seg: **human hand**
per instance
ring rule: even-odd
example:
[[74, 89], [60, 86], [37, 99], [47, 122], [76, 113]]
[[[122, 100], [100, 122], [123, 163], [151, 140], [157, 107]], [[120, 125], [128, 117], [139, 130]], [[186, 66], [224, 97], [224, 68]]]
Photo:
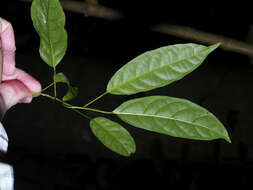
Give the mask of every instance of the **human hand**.
[[[0, 49], [2, 56], [3, 66], [0, 70], [3, 69], [2, 74], [2, 82], [0, 81], [0, 120], [8, 109], [17, 103], [27, 103], [31, 102], [32, 98], [32, 93], [39, 93], [41, 90], [41, 86], [39, 82], [31, 76], [23, 71], [15, 67], [15, 49], [16, 51], [15, 43], [14, 32], [12, 27], [10, 23], [4, 19], [0, 18]], [[1, 163], [0, 164], [0, 189], [13, 190], [13, 170], [11, 166]], [[8, 137], [0, 122], [0, 151], [6, 152], [8, 145]]]
[[14, 32], [11, 24], [7, 21], [1, 18], [0, 19], [0, 42], [2, 45], [2, 49], [1, 49], [3, 57], [3, 63], [2, 82], [0, 85], [0, 95], [4, 104], [6, 111], [15, 104], [20, 103], [30, 103], [33, 97], [32, 94], [41, 92], [41, 86], [39, 82], [31, 76], [25, 72], [15, 67], [15, 49], [16, 51]]

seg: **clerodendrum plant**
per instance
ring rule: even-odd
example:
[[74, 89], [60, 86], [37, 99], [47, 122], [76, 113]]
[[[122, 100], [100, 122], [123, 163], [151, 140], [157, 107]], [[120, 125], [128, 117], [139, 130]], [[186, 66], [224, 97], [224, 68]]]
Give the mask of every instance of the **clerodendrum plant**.
[[[92, 111], [105, 114], [112, 114], [116, 115], [125, 122], [135, 127], [176, 137], [199, 140], [212, 140], [221, 138], [231, 142], [226, 130], [220, 121], [211, 113], [207, 110], [187, 100], [183, 99], [166, 96], [154, 96], [132, 99], [123, 103], [111, 112], [95, 109], [89, 107], [92, 103], [101, 98], [106, 94], [123, 95], [129, 95], [144, 92], [165, 86], [180, 79], [197, 68], [211, 52], [215, 50], [219, 45], [206, 46], [195, 44], [181, 44], [162, 47], [142, 54], [126, 64], [114, 74], [108, 83], [105, 93], [81, 107], [72, 105], [66, 102], [77, 96], [77, 88], [71, 86], [69, 81], [63, 73], [56, 73], [56, 67], [62, 59], [67, 49], [67, 33], [65, 29], [65, 17], [64, 12], [58, 0], [33, 0], [31, 8], [31, 15], [34, 26], [40, 37], [40, 53], [41, 57], [49, 66], [53, 68], [53, 83], [42, 90], [40, 94], [48, 97], [63, 104], [67, 108], [72, 109], [80, 114], [84, 117], [90, 120], [90, 127], [93, 133], [106, 147], [119, 154], [124, 156], [128, 156], [136, 151], [136, 146], [134, 140], [127, 130], [119, 124], [104, 117], [99, 117], [91, 118], [81, 111]], [[56, 85], [59, 81], [68, 84], [68, 90], [65, 96], [61, 99], [57, 98]], [[54, 85], [54, 97], [43, 93], [47, 89]]]

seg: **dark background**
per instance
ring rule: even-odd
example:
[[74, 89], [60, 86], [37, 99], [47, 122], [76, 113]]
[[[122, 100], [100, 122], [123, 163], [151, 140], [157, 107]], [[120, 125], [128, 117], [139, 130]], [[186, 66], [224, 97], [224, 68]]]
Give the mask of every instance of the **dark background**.
[[[168, 86], [149, 92], [128, 97], [108, 95], [102, 100], [95, 103], [94, 107], [111, 110], [124, 101], [134, 97], [158, 94], [186, 98], [205, 107], [216, 115], [224, 124], [229, 133], [233, 144], [229, 144], [222, 140], [206, 142], [186, 140], [152, 133], [131, 127], [121, 123], [128, 129], [135, 139], [137, 147], [137, 152], [129, 158], [122, 157], [105, 148], [90, 132], [88, 121], [56, 104], [52, 101], [43, 97], [34, 98], [32, 105], [20, 104], [9, 110], [3, 122], [10, 139], [9, 150], [4, 160], [14, 166], [15, 176], [15, 186], [17, 190], [24, 189], [70, 189], [74, 190], [85, 189], [185, 189], [212, 189], [237, 188], [244, 189], [251, 185], [253, 149], [252, 131], [252, 85], [253, 71], [249, 56], [247, 56], [218, 49], [207, 58], [203, 65], [187, 77]], [[79, 87], [79, 96], [72, 104], [83, 105], [105, 91], [106, 85], [113, 73], [126, 63], [138, 55], [148, 50], [171, 44], [192, 42], [186, 40], [150, 31], [150, 27], [156, 24], [165, 23], [182, 25], [240, 40], [246, 41], [248, 32], [252, 22], [250, 4], [236, 2], [224, 5], [216, 3], [169, 1], [123, 1], [112, 0], [108, 1], [99, 1], [102, 5], [119, 10], [124, 13], [124, 18], [114, 21], [85, 16], [76, 13], [65, 11], [66, 17], [66, 29], [68, 33], [68, 50], [64, 59], [57, 69], [64, 72], [70, 79], [73, 84]], [[0, 16], [11, 22], [14, 28], [16, 37], [16, 65], [34, 76], [45, 86], [50, 83], [53, 71], [39, 58], [39, 38], [33, 27], [30, 16], [30, 4], [14, 0], [1, 2], [0, 7]], [[67, 88], [63, 85], [58, 88], [61, 95]]]

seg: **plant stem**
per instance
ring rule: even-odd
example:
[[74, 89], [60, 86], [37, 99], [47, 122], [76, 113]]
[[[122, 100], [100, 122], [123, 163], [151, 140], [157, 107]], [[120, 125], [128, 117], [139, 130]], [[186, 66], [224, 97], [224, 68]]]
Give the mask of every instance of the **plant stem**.
[[106, 114], [112, 114], [112, 112], [109, 112], [97, 109], [84, 107], [74, 106], [70, 106], [67, 108], [76, 109], [80, 109], [90, 111], [101, 113]]
[[[40, 94], [40, 95], [48, 98], [54, 100], [52, 101], [56, 101], [64, 104], [66, 107], [67, 108], [71, 106], [73, 106], [59, 99], [47, 94], [43, 93]], [[92, 119], [83, 113], [77, 110], [73, 109], [72, 110], [74, 111], [85, 118], [89, 120], [90, 120]]]
[[88, 116], [84, 115], [82, 115], [84, 114], [76, 109], [79, 109], [85, 110], [87, 111], [91, 111], [99, 113], [108, 114], [112, 114], [112, 112], [109, 112], [97, 109], [84, 107], [74, 106], [72, 106], [72, 105], [61, 100], [48, 94], [43, 93], [39, 94], [45, 97], [49, 98], [53, 100], [61, 103], [67, 107], [65, 108], [68, 108], [73, 109], [73, 110], [86, 118], [87, 118], [91, 119]]
[[74, 111], [85, 118], [89, 120], [91, 120], [91, 118], [78, 110], [73, 109], [73, 111]]
[[57, 95], [56, 82], [56, 71], [54, 67], [53, 83], [54, 85], [54, 99], [56, 99]]
[[51, 98], [49, 99], [55, 100], [54, 97], [53, 97], [50, 95], [43, 93], [42, 93], [39, 95], [46, 97]]
[[50, 84], [41, 90], [41, 93], [48, 89], [49, 88], [53, 85], [54, 85], [54, 82]]
[[107, 94], [107, 92], [105, 92], [99, 96], [91, 101], [84, 105], [83, 107], [87, 107], [93, 103], [101, 98]]

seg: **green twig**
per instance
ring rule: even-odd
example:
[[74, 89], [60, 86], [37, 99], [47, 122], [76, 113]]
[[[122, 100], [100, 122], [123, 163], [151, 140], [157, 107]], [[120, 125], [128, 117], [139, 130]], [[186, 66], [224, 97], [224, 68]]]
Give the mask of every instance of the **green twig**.
[[74, 106], [70, 106], [67, 108], [76, 109], [80, 109], [84, 110], [91, 111], [99, 113], [108, 114], [112, 114], [112, 112], [109, 112], [97, 109], [84, 107]]
[[43, 93], [39, 94], [45, 97], [49, 98], [53, 100], [61, 103], [67, 108], [71, 109], [84, 117], [88, 119], [92, 119], [90, 118], [86, 115], [76, 109], [83, 109], [81, 110], [91, 111], [99, 113], [108, 114], [112, 114], [112, 112], [109, 112], [97, 109], [84, 107], [74, 106], [66, 102], [65, 102], [58, 98], [52, 96], [48, 94]]
[[87, 105], [85, 105], [81, 108], [86, 107], [87, 107], [96, 101], [100, 99], [108, 93], [106, 92], [105, 92], [99, 96], [86, 104]]
[[50, 84], [41, 90], [41, 93], [48, 89], [49, 88], [54, 85], [54, 82]]
[[78, 110], [73, 109], [73, 111], [74, 111], [85, 118], [89, 120], [91, 120], [91, 118]]
[[40, 95], [51, 99], [54, 100], [55, 100], [54, 97], [53, 97], [50, 95], [43, 93], [40, 94]]
[[54, 87], [54, 99], [56, 99], [57, 95], [56, 82], [56, 70], [54, 69], [53, 81]]
[[[40, 94], [40, 95], [48, 98], [54, 101], [56, 101], [64, 104], [64, 107], [69, 108], [67, 107], [73, 106], [59, 99], [47, 94], [43, 93]], [[74, 111], [85, 118], [89, 120], [91, 120], [91, 118], [78, 110], [72, 109]]]

